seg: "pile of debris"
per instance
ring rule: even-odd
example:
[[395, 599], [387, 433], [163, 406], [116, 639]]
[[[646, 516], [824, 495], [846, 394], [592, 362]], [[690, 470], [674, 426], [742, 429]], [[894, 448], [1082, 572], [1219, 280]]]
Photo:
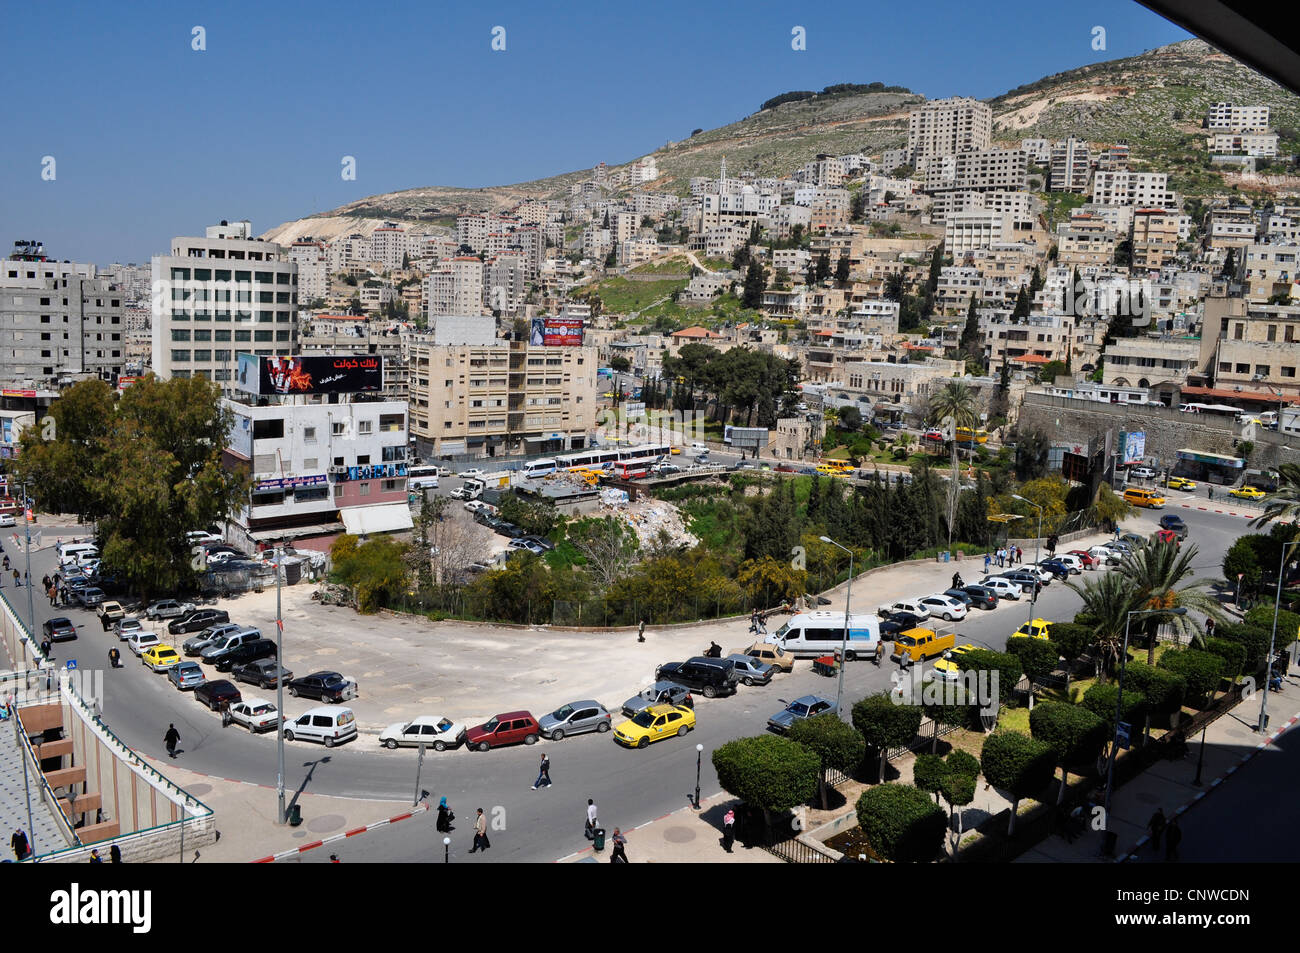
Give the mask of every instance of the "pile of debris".
[[333, 605], [352, 608], [356, 608], [355, 598], [351, 587], [336, 584], [324, 583], [312, 593], [311, 599], [323, 605]]
[[635, 531], [641, 546], [660, 543], [661, 533], [666, 533], [672, 545], [689, 548], [698, 544], [699, 540], [686, 529], [681, 513], [673, 504], [664, 501], [648, 498], [644, 498], [634, 503], [629, 503], [625, 500], [613, 503], [610, 508]]

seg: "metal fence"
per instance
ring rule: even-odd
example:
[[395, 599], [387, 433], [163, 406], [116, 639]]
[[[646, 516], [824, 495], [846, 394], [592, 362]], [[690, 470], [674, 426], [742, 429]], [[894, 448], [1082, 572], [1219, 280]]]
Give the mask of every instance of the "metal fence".
[[962, 729], [960, 725], [940, 725], [928, 717], [923, 717], [916, 736], [911, 742], [904, 746], [886, 750], [886, 759], [892, 761], [909, 753], [932, 744], [938, 739]]
[[796, 835], [790, 838], [773, 843], [760, 845], [762, 849], [784, 861], [792, 863], [832, 864], [838, 862], [835, 858], [798, 839]]

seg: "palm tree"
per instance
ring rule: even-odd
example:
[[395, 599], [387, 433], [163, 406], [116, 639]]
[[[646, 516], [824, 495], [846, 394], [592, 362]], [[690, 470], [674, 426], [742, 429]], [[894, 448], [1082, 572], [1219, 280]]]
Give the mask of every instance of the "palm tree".
[[1260, 527], [1274, 520], [1293, 522], [1300, 520], [1300, 465], [1293, 463], [1283, 463], [1278, 466], [1278, 489], [1264, 498], [1265, 509], [1262, 514], [1250, 522], [1252, 526]]
[[1136, 594], [1129, 579], [1117, 572], [1107, 573], [1087, 579], [1082, 586], [1067, 581], [1066, 585], [1082, 597], [1083, 604], [1082, 611], [1097, 620], [1092, 632], [1099, 650], [1102, 671], [1112, 671], [1118, 659], [1125, 628], [1128, 612], [1136, 606]]
[[974, 429], [976, 399], [974, 393], [966, 383], [951, 380], [937, 393], [930, 398], [929, 411], [931, 424], [952, 428], [949, 437], [952, 455], [950, 472], [948, 518], [948, 545], [951, 546], [957, 499], [960, 487], [957, 454], [957, 429], [963, 427]]
[[[1204, 589], [1209, 580], [1193, 578], [1192, 563], [1198, 553], [1197, 546], [1190, 544], [1180, 550], [1175, 544], [1148, 540], [1124, 559], [1115, 573], [1128, 581], [1134, 595], [1132, 608], [1143, 610], [1165, 610], [1182, 607], [1222, 620], [1223, 615], [1216, 600]], [[1155, 663], [1156, 630], [1161, 623], [1171, 623], [1178, 634], [1196, 638], [1202, 634], [1201, 625], [1188, 615], [1153, 614], [1144, 617], [1143, 624], [1149, 633], [1148, 664]]]

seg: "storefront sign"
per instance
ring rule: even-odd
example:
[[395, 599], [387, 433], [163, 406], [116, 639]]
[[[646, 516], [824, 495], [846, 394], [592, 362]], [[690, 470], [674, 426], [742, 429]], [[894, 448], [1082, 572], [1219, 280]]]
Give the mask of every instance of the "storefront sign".
[[280, 478], [269, 480], [258, 481], [254, 488], [255, 492], [278, 490], [285, 490], [294, 488], [326, 485], [328, 481], [325, 474]]

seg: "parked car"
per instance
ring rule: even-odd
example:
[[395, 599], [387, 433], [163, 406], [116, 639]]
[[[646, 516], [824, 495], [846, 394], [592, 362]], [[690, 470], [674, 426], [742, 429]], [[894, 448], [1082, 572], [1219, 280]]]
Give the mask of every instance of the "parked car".
[[218, 639], [241, 630], [244, 627], [233, 623], [223, 623], [210, 626], [191, 638], [182, 643], [182, 652], [187, 656], [196, 656]]
[[276, 642], [262, 638], [247, 642], [222, 655], [216, 662], [215, 666], [218, 672], [231, 672], [235, 666], [266, 658], [275, 658], [277, 654]]
[[1129, 477], [1135, 479], [1154, 479], [1157, 475], [1155, 470], [1149, 467], [1143, 466], [1137, 466], [1129, 469]]
[[230, 671], [235, 681], [250, 683], [262, 688], [274, 688], [279, 680], [288, 683], [293, 677], [293, 672], [278, 664], [276, 657], [270, 657], [235, 665]]
[[702, 693], [707, 699], [736, 693], [736, 673], [733, 664], [725, 659], [715, 659], [698, 656], [682, 662], [670, 662], [659, 666], [655, 674], [656, 680], [671, 681]]
[[1123, 532], [1116, 541], [1119, 544], [1129, 547], [1130, 549], [1140, 547], [1146, 543], [1146, 537], [1133, 532]]
[[[1037, 595], [1045, 585], [1042, 579], [1042, 573], [1034, 572], [1027, 569], [1004, 572], [1003, 577], [1020, 586], [1022, 590]], [[1046, 573], [1050, 577], [1051, 573]]]
[[1081, 574], [1085, 566], [1076, 554], [1070, 553], [1059, 553], [1054, 558], [1058, 562], [1065, 566], [1071, 574]]
[[14, 516], [8, 513], [0, 514], [0, 528], [16, 527], [16, 521]]
[[1023, 624], [1013, 633], [1013, 637], [1026, 637], [1045, 640], [1049, 639], [1051, 622], [1040, 617]]
[[143, 664], [156, 672], [163, 672], [172, 666], [178, 664], [181, 660], [179, 653], [172, 647], [159, 644], [147, 648], [141, 652], [140, 657]]
[[116, 601], [104, 600], [99, 604], [97, 612], [101, 619], [107, 618], [111, 622], [115, 622], [125, 617], [125, 612], [121, 604]]
[[304, 696], [335, 704], [356, 697], [358, 690], [357, 684], [337, 672], [323, 671], [289, 681], [287, 686], [290, 694], [295, 697]]
[[611, 713], [598, 702], [591, 700], [582, 700], [566, 704], [540, 719], [539, 724], [543, 737], [557, 741], [569, 735], [594, 731], [602, 733], [610, 731], [612, 719]]
[[555, 544], [544, 537], [534, 535], [530, 535], [519, 538], [518, 542], [534, 543], [546, 551], [550, 551], [555, 549]]
[[934, 594], [920, 598], [919, 603], [926, 608], [932, 617], [938, 617], [951, 622], [960, 621], [966, 618], [968, 610], [964, 602], [960, 601], [953, 597], [940, 594]]
[[951, 588], [944, 591], [942, 595], [953, 599], [963, 604], [968, 610], [974, 605], [974, 598], [963, 588]]
[[247, 698], [230, 705], [229, 710], [232, 723], [239, 724], [247, 728], [252, 732], [260, 732], [274, 730], [282, 723], [281, 715], [274, 704], [268, 701], [256, 698]]
[[75, 625], [66, 617], [54, 617], [42, 623], [42, 630], [45, 638], [51, 642], [58, 642], [78, 639]]
[[764, 685], [769, 684], [774, 674], [773, 667], [745, 654], [734, 654], [727, 657], [732, 663], [738, 678], [745, 686]]
[[478, 468], [470, 468], [459, 473], [458, 476], [463, 479], [481, 479], [484, 475], [483, 471]]
[[1045, 559], [1037, 563], [1039, 567], [1051, 573], [1054, 579], [1061, 580], [1068, 579], [1071, 573], [1070, 568], [1064, 563], [1054, 557]]
[[526, 531], [515, 524], [505, 521], [498, 521], [497, 525], [493, 527], [494, 532], [508, 537], [512, 539], [517, 539], [527, 535]]
[[768, 719], [767, 728], [778, 733], [785, 733], [796, 722], [807, 718], [825, 714], [834, 714], [837, 710], [834, 701], [815, 695], [806, 695], [792, 701], [780, 700], [786, 707]]
[[1098, 565], [1116, 565], [1121, 561], [1123, 554], [1117, 550], [1106, 544], [1091, 546], [1088, 551], [1088, 555], [1094, 559]]
[[1000, 576], [987, 576], [978, 584], [982, 587], [991, 590], [1001, 599], [1019, 600], [1022, 593], [1021, 587], [1013, 581]]
[[195, 689], [207, 680], [200, 664], [190, 661], [179, 661], [167, 670], [167, 675], [169, 679], [175, 686], [179, 690]]
[[900, 633], [916, 627], [927, 620], [919, 616], [908, 612], [899, 612], [884, 620], [879, 623], [879, 630], [881, 641], [893, 641]]
[[214, 640], [200, 652], [200, 656], [203, 661], [214, 665], [222, 658], [243, 644], [262, 638], [260, 630], [253, 628], [243, 628], [238, 631], [221, 636]]
[[541, 733], [539, 722], [528, 712], [523, 710], [499, 714], [480, 725], [468, 729], [466, 736], [467, 747], [473, 750], [486, 751], [492, 748], [521, 742], [528, 745], [535, 744]]
[[1236, 498], [1254, 500], [1262, 499], [1266, 495], [1265, 491], [1253, 486], [1243, 486], [1229, 491], [1229, 495]]
[[127, 647], [138, 657], [146, 650], [156, 645], [161, 644], [161, 639], [155, 633], [148, 631], [143, 631], [130, 636], [126, 641]]
[[1089, 570], [1096, 569], [1099, 564], [1099, 559], [1086, 550], [1071, 550], [1069, 554], [1075, 556], [1079, 561], [1082, 568]]
[[336, 705], [328, 705], [311, 709], [293, 720], [284, 723], [283, 734], [287, 742], [297, 739], [318, 741], [329, 747], [356, 737], [357, 731], [355, 716], [351, 709]]
[[525, 551], [540, 556], [544, 554], [547, 550], [536, 543], [522, 538], [516, 538], [511, 540], [507, 545], [507, 552]]
[[168, 630], [172, 635], [199, 632], [213, 625], [230, 622], [229, 614], [226, 610], [210, 608], [199, 608], [180, 616], [169, 623]]
[[242, 701], [242, 696], [237, 687], [227, 680], [207, 681], [194, 689], [194, 698], [214, 711], [221, 711], [230, 705]]
[[1162, 529], [1169, 530], [1175, 532], [1179, 540], [1186, 539], [1188, 532], [1188, 527], [1181, 517], [1173, 514], [1166, 514], [1161, 517], [1159, 524]]
[[969, 643], [964, 645], [955, 647], [948, 651], [944, 652], [941, 658], [936, 660], [932, 668], [925, 675], [925, 680], [936, 679], [942, 681], [955, 682], [960, 680], [962, 676], [962, 670], [957, 660], [961, 656], [976, 649], [975, 645]]
[[145, 630], [139, 619], [133, 616], [128, 616], [117, 622], [114, 628], [118, 638], [123, 640], [128, 638], [132, 635]]
[[918, 600], [901, 600], [890, 604], [879, 606], [878, 613], [880, 617], [887, 619], [898, 613], [909, 613], [923, 620], [929, 618], [930, 610]]
[[693, 698], [688, 687], [669, 681], [655, 681], [651, 686], [624, 702], [621, 710], [624, 715], [629, 717], [646, 708], [658, 704], [681, 705], [693, 708]]
[[441, 716], [421, 716], [407, 722], [400, 722], [390, 725], [382, 731], [378, 739], [380, 743], [391, 750], [402, 746], [417, 747], [422, 744], [426, 745], [440, 752], [464, 743], [467, 731], [464, 725]]
[[175, 619], [196, 608], [193, 604], [180, 602], [174, 599], [165, 599], [156, 602], [148, 606], [145, 613], [147, 620]]
[[696, 717], [693, 709], [682, 706], [654, 705], [643, 710], [628, 720], [623, 722], [615, 729], [614, 736], [616, 742], [626, 747], [643, 748], [656, 741], [671, 737], [683, 737], [696, 726]]
[[771, 666], [774, 671], [789, 672], [793, 670], [794, 664], [794, 655], [785, 652], [782, 647], [761, 641], [752, 644], [733, 653], [745, 655]]
[[77, 598], [82, 607], [89, 609], [94, 609], [101, 605], [105, 600], [106, 596], [102, 589], [92, 586], [88, 586], [78, 591]]
[[972, 601], [972, 606], [985, 610], [990, 610], [996, 608], [998, 604], [998, 594], [988, 587], [975, 584], [964, 586], [964, 590]]

